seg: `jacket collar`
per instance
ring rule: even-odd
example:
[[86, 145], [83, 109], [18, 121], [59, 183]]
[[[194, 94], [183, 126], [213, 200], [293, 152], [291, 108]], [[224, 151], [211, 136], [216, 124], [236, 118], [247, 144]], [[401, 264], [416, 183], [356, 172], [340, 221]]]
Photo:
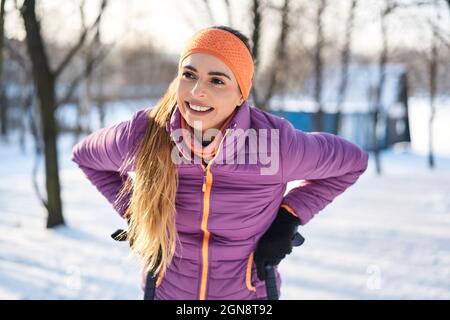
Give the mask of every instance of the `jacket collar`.
[[[223, 141], [224, 147], [233, 143], [236, 138], [246, 132], [250, 127], [251, 122], [250, 111], [251, 113], [250, 106], [247, 100], [239, 107], [239, 109], [225, 128], [225, 134], [228, 130], [229, 132], [223, 136], [225, 136], [225, 141]], [[172, 113], [170, 120], [166, 124], [166, 130], [169, 134], [171, 138], [177, 146], [185, 155], [189, 155], [190, 151], [187, 147], [185, 143], [182, 143], [182, 135], [179, 134], [181, 127], [181, 118], [182, 116], [179, 110], [178, 105], [176, 105]]]
[[[250, 128], [250, 107], [247, 100], [239, 107], [238, 112], [234, 116], [228, 125], [224, 130], [236, 127], [234, 128], [239, 129], [246, 130]], [[174, 131], [181, 128], [181, 120], [180, 122], [182, 116], [179, 110], [178, 105], [176, 105], [172, 113], [170, 120], [166, 124], [166, 130], [171, 136]]]

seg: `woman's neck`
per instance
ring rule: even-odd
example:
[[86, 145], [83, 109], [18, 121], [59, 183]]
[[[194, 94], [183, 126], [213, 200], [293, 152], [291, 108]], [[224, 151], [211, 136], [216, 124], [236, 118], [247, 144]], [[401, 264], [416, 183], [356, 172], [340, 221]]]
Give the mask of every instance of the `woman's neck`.
[[[197, 141], [201, 142], [203, 146], [207, 146], [213, 139], [215, 137], [205, 137], [203, 132], [201, 132], [198, 130], [194, 130], [194, 134]], [[210, 139], [207, 139], [208, 138]]]
[[[204, 133], [208, 130], [196, 130], [192, 127], [182, 118], [181, 123], [182, 121], [182, 127], [191, 129], [189, 130], [194, 133], [194, 139], [198, 141], [197, 142], [201, 143], [202, 146], [205, 147], [211, 144], [211, 142], [217, 143], [215, 140], [216, 135], [209, 135], [209, 134], [205, 137]], [[225, 128], [226, 126], [231, 120], [236, 113], [238, 109], [236, 108], [228, 118], [224, 120], [218, 125], [217, 125], [213, 128], [222, 132], [220, 133], [224, 134]]]

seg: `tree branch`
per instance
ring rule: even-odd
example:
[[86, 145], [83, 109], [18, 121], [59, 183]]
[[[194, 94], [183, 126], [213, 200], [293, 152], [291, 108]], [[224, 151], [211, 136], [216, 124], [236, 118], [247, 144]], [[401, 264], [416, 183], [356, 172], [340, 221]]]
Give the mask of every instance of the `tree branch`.
[[4, 44], [4, 46], [6, 50], [10, 55], [12, 59], [18, 63], [18, 64], [23, 70], [27, 75], [27, 77], [30, 76], [31, 78], [31, 71], [29, 65], [27, 65], [27, 59], [17, 50], [12, 46], [8, 40], [9, 39], [5, 39]]
[[60, 106], [69, 102], [73, 95], [73, 94], [79, 85], [81, 81], [89, 76], [95, 69], [106, 57], [111, 51], [113, 46], [106, 50], [102, 50], [86, 64], [85, 68], [81, 74], [74, 78], [69, 87], [69, 88], [63, 98], [56, 103], [56, 109]]
[[30, 128], [31, 133], [34, 139], [35, 144], [34, 149], [34, 156], [32, 172], [32, 180], [33, 188], [37, 197], [43, 206], [48, 210], [48, 202], [43, 195], [39, 187], [38, 176], [40, 160], [42, 156], [43, 152], [43, 144], [42, 139], [39, 133], [38, 127], [36, 123], [36, 118], [33, 114], [32, 110], [33, 100], [35, 93], [31, 90], [25, 101], [25, 105], [28, 106], [28, 116]]
[[90, 33], [99, 23], [102, 15], [107, 4], [107, 0], [102, 0], [102, 1], [99, 13], [92, 25], [88, 27], [85, 26], [84, 19], [84, 2], [83, 0], [80, 6], [80, 12], [83, 28], [83, 29], [77, 42], [67, 54], [63, 59], [59, 65], [54, 72], [55, 79], [57, 78], [67, 66], [71, 61], [75, 55], [80, 49], [83, 45], [87, 37]]
[[444, 35], [445, 33], [437, 24], [434, 20], [428, 18], [427, 21], [427, 22], [431, 27], [434, 31], [435, 35], [439, 41], [449, 49], [450, 49], [450, 38], [448, 38]]
[[228, 20], [228, 23], [230, 27], [233, 27], [232, 10], [231, 8], [230, 1], [228, 0], [224, 0], [224, 3], [226, 8]]
[[214, 18], [212, 10], [209, 2], [207, 1], [209, 0], [203, 0], [204, 5], [206, 9], [210, 22], [210, 24], [214, 24]]

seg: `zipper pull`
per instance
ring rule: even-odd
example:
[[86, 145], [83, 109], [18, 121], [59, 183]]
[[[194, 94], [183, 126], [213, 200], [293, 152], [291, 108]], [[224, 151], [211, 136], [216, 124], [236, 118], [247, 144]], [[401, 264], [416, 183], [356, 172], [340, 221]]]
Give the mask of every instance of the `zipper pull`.
[[206, 190], [206, 177], [204, 173], [203, 175], [203, 179], [202, 192], [204, 193]]

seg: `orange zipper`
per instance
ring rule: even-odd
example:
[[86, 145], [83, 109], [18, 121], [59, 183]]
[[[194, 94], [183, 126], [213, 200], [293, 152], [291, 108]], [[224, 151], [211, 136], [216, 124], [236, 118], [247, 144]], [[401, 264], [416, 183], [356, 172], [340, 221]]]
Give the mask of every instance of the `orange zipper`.
[[203, 214], [202, 219], [201, 228], [204, 234], [202, 245], [202, 273], [201, 278], [199, 300], [206, 300], [206, 294], [208, 271], [208, 266], [209, 262], [208, 259], [208, 255], [210, 233], [207, 228], [207, 224], [209, 216], [210, 200], [210, 196], [213, 179], [213, 176], [210, 170], [211, 165], [217, 156], [225, 138], [229, 131], [228, 128], [218, 148], [216, 155], [210, 161], [206, 167], [206, 169], [202, 163], [202, 167], [204, 168], [204, 181], [202, 187], [202, 192], [204, 193], [203, 208]]
[[256, 290], [252, 283], [252, 269], [254, 258], [254, 252], [252, 252], [249, 257], [248, 259], [246, 273], [246, 286], [249, 291], [251, 291], [255, 292]]

